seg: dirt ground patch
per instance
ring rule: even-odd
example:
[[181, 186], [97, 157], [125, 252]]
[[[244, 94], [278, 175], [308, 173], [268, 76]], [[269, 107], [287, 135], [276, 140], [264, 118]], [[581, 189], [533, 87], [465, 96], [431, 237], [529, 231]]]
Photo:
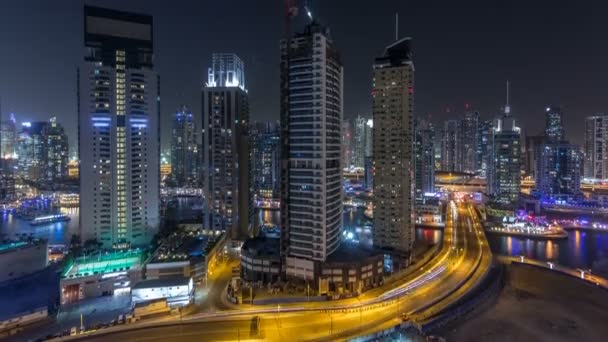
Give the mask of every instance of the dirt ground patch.
[[568, 276], [528, 266], [508, 265], [506, 269], [507, 281], [496, 302], [483, 312], [475, 312], [468, 317], [451, 325], [439, 335], [444, 335], [447, 341], [527, 341], [578, 341], [606, 341], [608, 334], [608, 292]]

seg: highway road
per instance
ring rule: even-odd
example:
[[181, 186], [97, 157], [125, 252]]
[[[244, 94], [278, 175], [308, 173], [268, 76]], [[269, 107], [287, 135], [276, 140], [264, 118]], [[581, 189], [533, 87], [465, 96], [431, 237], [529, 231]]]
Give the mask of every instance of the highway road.
[[372, 292], [353, 299], [328, 302], [315, 302], [281, 306], [250, 306], [237, 310], [226, 310], [213, 313], [201, 313], [185, 317], [181, 321], [145, 322], [110, 328], [91, 335], [70, 337], [66, 340], [85, 339], [92, 341], [106, 341], [110, 339], [124, 341], [228, 341], [251, 340], [286, 341], [316, 341], [345, 339], [384, 329], [399, 323], [403, 314], [418, 320], [426, 320], [451, 306], [475, 287], [486, 274], [490, 266], [492, 257], [480, 223], [471, 205], [462, 203], [457, 206], [453, 202], [448, 211], [442, 250], [427, 266], [413, 273], [399, 286], [381, 293]]

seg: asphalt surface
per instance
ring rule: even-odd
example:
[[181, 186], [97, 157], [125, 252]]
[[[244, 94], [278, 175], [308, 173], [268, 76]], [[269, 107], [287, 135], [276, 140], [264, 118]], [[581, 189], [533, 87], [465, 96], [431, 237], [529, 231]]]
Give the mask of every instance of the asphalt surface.
[[[280, 306], [253, 306], [240, 310], [229, 310], [198, 314], [177, 321], [158, 323], [151, 322], [118, 327], [113, 330], [99, 331], [99, 335], [79, 336], [79, 340], [100, 341], [215, 341], [268, 340], [272, 341], [337, 340], [369, 333], [393, 326], [401, 321], [402, 314], [430, 317], [453, 304], [477, 285], [489, 268], [491, 257], [481, 226], [468, 206], [463, 204], [449, 214], [444, 235], [444, 249], [428, 266], [413, 275], [400, 286], [370, 298], [363, 297], [344, 301], [313, 303]], [[254, 324], [259, 319], [260, 324]]]

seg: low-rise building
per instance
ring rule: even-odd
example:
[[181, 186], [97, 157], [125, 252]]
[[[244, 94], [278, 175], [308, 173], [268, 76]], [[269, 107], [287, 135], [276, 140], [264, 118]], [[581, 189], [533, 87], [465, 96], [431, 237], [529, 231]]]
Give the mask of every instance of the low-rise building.
[[132, 285], [138, 283], [142, 278], [142, 267], [144, 254], [140, 249], [107, 253], [102, 253], [75, 258], [67, 262], [60, 281], [60, 294], [61, 304], [65, 304], [88, 298], [97, 297], [106, 295], [129, 294]]
[[342, 294], [346, 293], [355, 294], [359, 294], [367, 290], [382, 284], [384, 265], [384, 254], [379, 251], [367, 248], [354, 244], [343, 243], [336, 251], [329, 256], [326, 262], [321, 265], [320, 272], [318, 278], [319, 294]]
[[273, 238], [262, 235], [248, 240], [244, 243], [241, 249], [241, 279], [246, 282], [252, 283], [257, 282], [261, 282], [265, 284], [275, 282], [279, 279], [281, 270], [280, 241], [278, 238]]
[[147, 302], [160, 299], [166, 299], [167, 305], [170, 307], [180, 307], [188, 305], [193, 302], [194, 294], [193, 278], [189, 277], [170, 277], [172, 278], [154, 279], [149, 279], [138, 282], [131, 290], [131, 299], [132, 305], [136, 305], [139, 303]]
[[0, 241], [0, 283], [22, 277], [41, 270], [47, 266], [48, 262], [47, 240], [34, 239], [32, 240], [10, 240]]
[[199, 231], [187, 230], [180, 230], [173, 233], [161, 243], [160, 247], [155, 252], [152, 258], [146, 266], [145, 275], [146, 279], [162, 279], [180, 277], [192, 278], [195, 283], [205, 283], [207, 278], [208, 261], [209, 250], [216, 238], [216, 237], [205, 235]]

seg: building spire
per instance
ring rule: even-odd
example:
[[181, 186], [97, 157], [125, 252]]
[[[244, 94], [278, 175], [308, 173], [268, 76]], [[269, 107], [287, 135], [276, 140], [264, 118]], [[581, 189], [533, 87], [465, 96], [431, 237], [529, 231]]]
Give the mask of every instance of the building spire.
[[395, 41], [398, 41], [399, 39], [399, 16], [397, 11], [395, 14]]
[[506, 104], [504, 110], [504, 112], [506, 116], [510, 116], [510, 106], [509, 102], [510, 98], [509, 99], [510, 84], [508, 80], [506, 82]]

